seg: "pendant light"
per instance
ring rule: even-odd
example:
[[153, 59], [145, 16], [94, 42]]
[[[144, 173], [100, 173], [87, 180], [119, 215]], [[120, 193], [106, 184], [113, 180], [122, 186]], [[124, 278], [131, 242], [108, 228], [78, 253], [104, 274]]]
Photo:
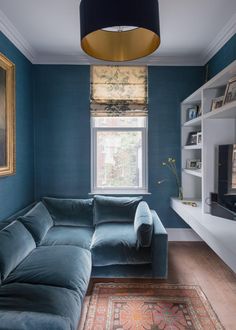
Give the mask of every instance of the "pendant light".
[[144, 57], [154, 52], [159, 47], [160, 43], [159, 14], [158, 0], [81, 0], [80, 7], [81, 43], [82, 49], [89, 55], [100, 60], [111, 61], [129, 61]]

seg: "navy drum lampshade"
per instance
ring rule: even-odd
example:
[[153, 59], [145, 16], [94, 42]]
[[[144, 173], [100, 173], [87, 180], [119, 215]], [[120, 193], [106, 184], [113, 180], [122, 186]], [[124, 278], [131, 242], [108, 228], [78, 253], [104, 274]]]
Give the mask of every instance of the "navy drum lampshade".
[[95, 58], [107, 61], [115, 61], [117, 62], [134, 60], [148, 55], [152, 53], [160, 46], [159, 8], [157, 0], [81, 0], [80, 7], [81, 47], [87, 54]]

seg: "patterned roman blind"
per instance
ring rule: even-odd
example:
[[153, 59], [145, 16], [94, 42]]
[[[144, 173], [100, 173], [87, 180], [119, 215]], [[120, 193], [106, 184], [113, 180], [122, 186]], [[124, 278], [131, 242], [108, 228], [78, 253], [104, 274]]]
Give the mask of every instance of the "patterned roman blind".
[[91, 115], [93, 116], [147, 116], [147, 110], [147, 67], [143, 66], [91, 66], [91, 73], [90, 99]]

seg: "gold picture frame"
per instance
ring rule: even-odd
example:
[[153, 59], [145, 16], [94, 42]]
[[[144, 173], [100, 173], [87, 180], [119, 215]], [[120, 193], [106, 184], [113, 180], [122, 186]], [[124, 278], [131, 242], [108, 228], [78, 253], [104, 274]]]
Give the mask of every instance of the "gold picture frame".
[[16, 169], [15, 158], [15, 65], [8, 59], [4, 55], [0, 53], [0, 176], [7, 176], [15, 174]]

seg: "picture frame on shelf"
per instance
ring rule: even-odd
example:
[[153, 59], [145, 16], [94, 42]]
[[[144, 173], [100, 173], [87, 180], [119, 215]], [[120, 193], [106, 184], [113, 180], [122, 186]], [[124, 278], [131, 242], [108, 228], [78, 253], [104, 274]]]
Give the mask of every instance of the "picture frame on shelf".
[[197, 145], [197, 132], [190, 132], [188, 135], [187, 141], [186, 142], [186, 146]]
[[197, 145], [203, 144], [202, 143], [202, 132], [198, 132], [197, 135]]
[[212, 100], [211, 111], [214, 111], [223, 106], [224, 98], [224, 96], [220, 96], [220, 97], [215, 98]]
[[223, 104], [226, 104], [231, 102], [236, 101], [236, 77], [232, 77], [234, 78], [230, 79], [227, 85], [224, 97]]
[[196, 107], [198, 107], [197, 113], [197, 117], [200, 117], [202, 114], [202, 105], [200, 104]]
[[194, 119], [197, 118], [198, 108], [198, 107], [199, 106], [195, 105], [190, 107], [187, 109], [187, 114], [186, 121], [189, 121]]
[[198, 159], [188, 159], [186, 162], [186, 169], [192, 170], [196, 170], [197, 168], [197, 164], [201, 161]]
[[196, 167], [196, 169], [201, 170], [202, 166], [202, 162], [200, 161], [198, 161]]

